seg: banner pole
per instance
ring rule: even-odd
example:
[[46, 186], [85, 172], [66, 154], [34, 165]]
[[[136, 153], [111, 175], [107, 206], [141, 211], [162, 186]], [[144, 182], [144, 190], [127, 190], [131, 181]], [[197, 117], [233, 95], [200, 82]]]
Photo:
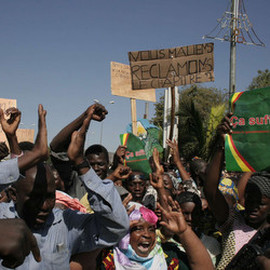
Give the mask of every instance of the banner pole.
[[136, 99], [134, 98], [130, 98], [131, 106], [131, 110], [132, 126], [132, 131], [135, 136], [137, 136], [137, 123], [136, 108]]
[[175, 121], [175, 87], [170, 87], [171, 97], [171, 115], [170, 124], [171, 122], [170, 128], [170, 132], [169, 139], [172, 140], [173, 138], [174, 127]]

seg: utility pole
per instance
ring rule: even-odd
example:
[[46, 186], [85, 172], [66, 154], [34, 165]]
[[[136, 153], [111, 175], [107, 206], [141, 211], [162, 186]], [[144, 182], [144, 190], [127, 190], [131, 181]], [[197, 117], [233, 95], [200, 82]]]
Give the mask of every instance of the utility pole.
[[264, 47], [265, 45], [259, 38], [255, 32], [246, 12], [244, 4], [244, 0], [230, 0], [230, 6], [227, 7], [227, 11], [224, 12], [221, 18], [217, 19], [218, 24], [215, 27], [211, 32], [203, 37], [203, 39], [206, 38], [230, 42], [230, 62], [229, 85], [229, 97], [235, 92], [236, 88], [236, 46], [237, 44], [261, 46]]
[[231, 5], [231, 17], [230, 34], [231, 38], [230, 45], [230, 67], [229, 86], [229, 97], [233, 94], [235, 93], [236, 83], [236, 37], [235, 32], [236, 34], [236, 29], [238, 18], [238, 14], [239, 0], [232, 0]]

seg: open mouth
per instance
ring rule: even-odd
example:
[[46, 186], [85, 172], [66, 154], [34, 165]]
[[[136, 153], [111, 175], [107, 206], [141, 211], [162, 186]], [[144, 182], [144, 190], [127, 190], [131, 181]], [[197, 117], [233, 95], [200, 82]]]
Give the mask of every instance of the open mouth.
[[150, 242], [145, 242], [138, 244], [138, 249], [143, 253], [144, 253], [148, 252], [151, 246]]

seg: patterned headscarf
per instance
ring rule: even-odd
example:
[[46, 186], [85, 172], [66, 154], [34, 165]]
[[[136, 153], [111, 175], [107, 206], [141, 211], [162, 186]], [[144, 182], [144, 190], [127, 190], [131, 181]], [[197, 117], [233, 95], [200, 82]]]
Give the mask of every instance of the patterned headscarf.
[[237, 202], [239, 197], [238, 194], [238, 190], [236, 186], [232, 180], [228, 178], [223, 178], [220, 182], [218, 187], [219, 189], [223, 194], [227, 194], [232, 196], [235, 200], [235, 202]]
[[[138, 256], [130, 244], [130, 232], [119, 242], [118, 246], [114, 248], [114, 256], [115, 268], [121, 270], [128, 270], [126, 269], [135, 270], [157, 270], [155, 269], [167, 270], [167, 266], [162, 248], [157, 242], [155, 246], [147, 257], [142, 257]], [[130, 221], [142, 219], [151, 224], [156, 225], [158, 218], [153, 211], [143, 206], [137, 207], [129, 216]]]

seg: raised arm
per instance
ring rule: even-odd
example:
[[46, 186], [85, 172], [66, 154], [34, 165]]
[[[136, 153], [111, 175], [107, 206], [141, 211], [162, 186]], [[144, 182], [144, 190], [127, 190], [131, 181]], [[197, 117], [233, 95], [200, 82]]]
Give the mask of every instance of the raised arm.
[[246, 185], [249, 179], [252, 175], [254, 173], [250, 172], [245, 172], [241, 177], [237, 185], [238, 192], [239, 196], [239, 202], [243, 207], [245, 204], [245, 200], [244, 196]]
[[35, 143], [34, 148], [30, 151], [25, 152], [24, 155], [18, 158], [18, 166], [21, 171], [23, 171], [33, 166], [42, 161], [44, 161], [48, 159], [48, 151], [47, 136], [46, 117], [47, 111], [43, 109], [45, 108], [40, 104], [38, 108], [38, 114], [39, 118], [38, 123], [38, 132]]
[[[88, 129], [91, 119], [102, 121], [107, 113], [104, 107], [96, 103], [87, 117], [83, 122], [82, 127], [77, 131], [73, 131], [71, 142], [68, 149], [68, 156], [73, 163], [80, 176], [80, 178], [84, 184], [88, 193], [88, 199], [92, 209], [94, 210], [94, 220], [89, 219], [89, 224], [88, 222], [84, 224], [85, 233], [91, 235], [91, 239], [93, 239], [92, 235], [97, 235], [97, 240], [93, 241], [88, 241], [90, 242], [85, 244], [92, 249], [99, 247], [113, 245], [117, 243], [127, 232], [129, 225], [128, 217], [125, 209], [121, 201], [120, 196], [114, 186], [113, 181], [106, 179], [102, 181], [95, 173], [83, 155], [83, 151], [86, 133]], [[83, 245], [80, 250], [82, 252]], [[93, 227], [93, 221], [95, 225]]]
[[7, 138], [9, 145], [11, 154], [19, 155], [21, 154], [21, 150], [18, 144], [18, 142], [16, 134], [19, 124], [21, 120], [21, 112], [16, 108], [12, 107], [12, 108], [7, 109], [5, 113], [10, 118], [6, 119], [5, 119], [3, 110], [0, 107], [0, 120], [2, 128]]
[[160, 163], [159, 158], [159, 153], [157, 149], [155, 148], [154, 147], [153, 154], [153, 159], [156, 170], [155, 173], [151, 174], [150, 175], [150, 183], [156, 190], [158, 195], [159, 201], [161, 206], [166, 209], [167, 205], [165, 202], [167, 197], [167, 192], [166, 192], [163, 179], [164, 171], [163, 167]]
[[114, 170], [116, 169], [118, 165], [124, 165], [124, 162], [125, 154], [127, 147], [125, 146], [119, 145], [115, 153], [114, 154], [113, 160], [113, 164], [111, 169]]
[[47, 134], [46, 121], [45, 119], [46, 115], [46, 111], [44, 110], [42, 105], [39, 105], [38, 111], [39, 119], [39, 128], [36, 140], [34, 147], [31, 151], [26, 151], [23, 156], [13, 159], [8, 160], [0, 163], [0, 185], [6, 185], [16, 181], [19, 177], [19, 174], [24, 172], [25, 170], [34, 166], [38, 163], [47, 160], [48, 156]]
[[226, 116], [218, 127], [217, 132], [218, 139], [215, 152], [212, 159], [207, 168], [206, 173], [206, 180], [204, 186], [204, 192], [206, 196], [207, 200], [214, 215], [220, 225], [224, 223], [228, 219], [229, 213], [229, 207], [224, 196], [218, 188], [219, 182], [221, 175], [222, 168], [224, 163], [224, 152], [225, 134], [231, 134], [231, 126], [230, 121], [228, 116]]
[[[89, 127], [91, 120], [99, 121], [103, 121], [105, 118], [107, 113], [108, 113], [104, 106], [100, 104], [95, 104], [91, 106], [90, 106], [88, 110], [87, 117], [85, 117], [82, 124], [80, 129], [78, 130], [73, 131], [70, 144], [69, 145], [67, 151], [68, 158], [73, 162], [75, 166], [77, 166], [81, 164], [81, 163], [85, 161], [83, 152], [84, 152], [85, 137]], [[78, 170], [79, 174], [84, 174], [88, 171], [90, 167], [87, 169], [85, 166], [81, 171], [80, 167]]]
[[189, 180], [190, 178], [189, 174], [188, 174], [183, 165], [180, 159], [180, 157], [178, 145], [175, 139], [172, 141], [168, 139], [167, 140], [166, 142], [169, 147], [170, 147], [172, 156], [173, 156], [174, 163], [175, 163], [179, 171], [182, 181]]
[[[71, 137], [73, 133], [73, 132], [79, 130], [82, 126], [84, 121], [92, 112], [93, 106], [97, 105], [97, 107], [101, 107], [105, 108], [103, 106], [99, 104], [94, 104], [96, 105], [92, 105], [89, 107], [79, 116], [65, 127], [55, 136], [50, 144], [51, 149], [55, 152], [67, 152], [67, 150], [71, 141]], [[102, 121], [100, 117], [95, 118], [95, 115], [93, 119], [93, 120], [98, 121]], [[105, 115], [109, 112], [105, 111]]]
[[173, 201], [170, 197], [167, 207], [168, 211], [161, 207], [160, 206], [162, 214], [164, 220], [159, 223], [164, 227], [173, 234], [176, 234], [186, 252], [190, 266], [192, 270], [209, 270], [214, 269], [211, 259], [206, 249], [200, 240], [192, 230], [187, 224], [184, 217], [180, 207], [178, 203]]

